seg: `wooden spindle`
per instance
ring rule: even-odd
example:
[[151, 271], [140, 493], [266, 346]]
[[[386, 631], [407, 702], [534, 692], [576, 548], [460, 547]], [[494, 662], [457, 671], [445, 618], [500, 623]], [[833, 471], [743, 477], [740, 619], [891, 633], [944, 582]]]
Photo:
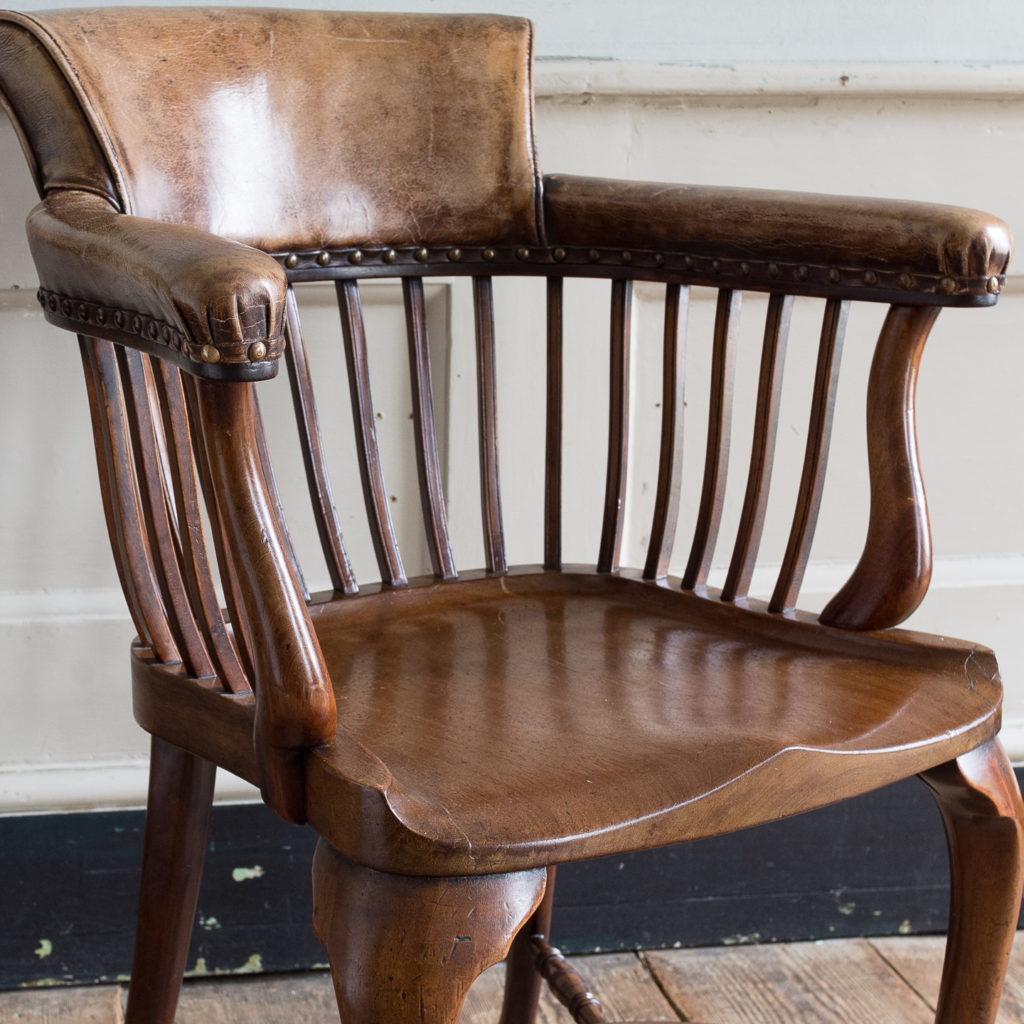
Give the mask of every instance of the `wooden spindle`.
[[563, 334], [564, 312], [563, 306], [564, 282], [561, 277], [549, 277], [547, 283], [547, 343], [544, 520], [544, 569], [555, 570], [561, 569], [562, 555], [561, 543], [563, 395]]
[[733, 394], [736, 356], [735, 333], [738, 324], [742, 293], [730, 290], [722, 290], [718, 293], [712, 360], [707, 440], [702, 490], [692, 546], [682, 581], [684, 590], [705, 585], [713, 556], [719, 530], [726, 483], [731, 432]]
[[494, 317], [492, 279], [488, 277], [473, 277], [473, 289], [477, 355], [481, 496], [484, 539], [485, 566], [489, 573], [504, 573], [507, 569], [499, 485]]
[[85, 371], [103, 501], [115, 563], [132, 619], [140, 640], [151, 648], [160, 662], [173, 663], [180, 660], [165, 614], [152, 568], [152, 557], [140, 516], [124, 410], [124, 403], [113, 344], [106, 341], [78, 336]]
[[285, 303], [286, 337], [285, 357], [313, 514], [331, 584], [335, 592], [351, 595], [359, 591], [343, 541], [341, 529], [332, 494], [315, 400], [309, 364], [293, 289], [289, 287]]
[[227, 631], [217, 597], [207, 551], [200, 508], [198, 482], [185, 397], [180, 371], [163, 360], [153, 359], [151, 364], [164, 421], [169, 479], [177, 515], [183, 575], [198, 624], [205, 636], [207, 648], [218, 676], [230, 692], [244, 692], [250, 689], [250, 682], [243, 669], [236, 650]]
[[795, 608], [806, 568], [818, 516], [827, 466], [843, 341], [849, 308], [848, 301], [829, 299], [826, 305], [820, 340], [804, 460], [796, 508], [784, 558], [769, 606], [769, 611], [779, 613]]
[[550, 945], [544, 935], [538, 934], [530, 937], [535, 956], [536, 969], [546, 981], [555, 997], [568, 1009], [576, 1024], [606, 1024], [601, 1004], [589, 989], [585, 979], [564, 957], [559, 949]]
[[644, 579], [662, 579], [667, 576], [678, 518], [682, 468], [684, 388], [684, 346], [686, 318], [688, 309], [689, 289], [682, 291], [678, 284], [668, 284], [666, 288], [662, 388], [662, 416], [658, 479], [650, 539], [644, 573]]
[[384, 481], [375, 427], [364, 326], [357, 282], [353, 280], [340, 280], [336, 284], [341, 316], [355, 431], [357, 453], [372, 541], [383, 583], [396, 586], [406, 584], [406, 579], [390, 514], [388, 495]]
[[452, 579], [457, 575], [449, 538], [434, 418], [430, 358], [422, 277], [402, 278], [409, 353], [416, 455], [422, 509], [433, 573], [439, 578]]
[[871, 496], [868, 530], [863, 553], [851, 577], [820, 614], [821, 623], [851, 629], [882, 629], [898, 624], [914, 611], [928, 590], [932, 565], [931, 544], [924, 488], [918, 458], [915, 418], [915, 398], [918, 369], [926, 341], [940, 307], [893, 306], [889, 310], [877, 343], [869, 378], [867, 398], [868, 456]]
[[165, 495], [163, 466], [157, 429], [150, 402], [151, 390], [154, 386], [146, 359], [140, 352], [117, 346], [115, 352], [121, 380], [138, 496], [138, 505], [149, 541], [154, 576], [158, 584], [167, 622], [186, 672], [195, 678], [213, 676], [214, 669], [201, 632], [193, 616], [181, 568], [179, 547], [170, 513], [172, 506]]
[[603, 522], [597, 569], [601, 572], [611, 572], [618, 568], [622, 535], [628, 455], [629, 367], [630, 327], [632, 296], [632, 281], [616, 280], [612, 284], [610, 347], [608, 450]]
[[734, 550], [721, 596], [723, 601], [733, 601], [747, 596], [760, 544], [769, 494], [778, 422], [785, 356], [793, 299], [790, 295], [773, 294], [769, 300], [762, 353], [748, 478]]

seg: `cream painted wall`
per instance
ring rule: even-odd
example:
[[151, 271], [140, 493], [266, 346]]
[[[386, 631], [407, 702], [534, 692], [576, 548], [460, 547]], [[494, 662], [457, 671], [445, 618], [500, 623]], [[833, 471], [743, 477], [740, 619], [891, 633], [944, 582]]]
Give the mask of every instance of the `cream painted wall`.
[[[987, 208], [1024, 230], [1024, 206], [1012, 172], [1024, 159], [1024, 74], [1020, 65], [968, 66], [963, 61], [1011, 59], [1003, 33], [983, 33], [951, 3], [905, 4], [886, 9], [888, 32], [879, 34], [871, 5], [815, 5], [828, 13], [830, 32], [800, 16], [804, 3], [773, 4], [772, 25], [756, 3], [719, 3], [710, 18], [685, 18], [697, 5], [653, 2], [628, 8], [620, 3], [377, 3], [361, 0], [362, 8], [501, 9], [535, 16], [542, 60], [537, 69], [539, 149], [545, 170], [912, 197]], [[141, 802], [146, 739], [131, 721], [126, 650], [130, 633], [107, 550], [75, 341], [41, 322], [20, 222], [35, 198], [11, 129], [0, 123], [0, 366], [0, 644], [4, 668], [4, 713], [0, 718], [0, 811]], [[999, 651], [1008, 687], [1006, 739], [1014, 756], [1024, 761], [1024, 569], [1019, 518], [1024, 492], [1017, 438], [1024, 436], [1024, 406], [1019, 399], [1024, 283], [1013, 275], [996, 310], [944, 312], [926, 354], [919, 394], [922, 459], [932, 504], [937, 567], [932, 592], [911, 625], [988, 642]], [[860, 551], [864, 512], [863, 416], [855, 386], [840, 394], [832, 472], [805, 602], [812, 607], [840, 582]], [[521, 413], [530, 388], [516, 354], [537, 345], [539, 321], [533, 311], [502, 341], [503, 474], [512, 487], [505, 515], [513, 557], [535, 557], [539, 535], [538, 461], [513, 453], [513, 435], [538, 452], [536, 419]], [[467, 303], [465, 293], [440, 280], [429, 291], [437, 357], [448, 366], [445, 407], [452, 464], [471, 433], [473, 370], [465, 337], [448, 331]], [[657, 291], [640, 286], [635, 305], [637, 402], [654, 399]], [[867, 308], [852, 324], [844, 361], [851, 380], [863, 375], [881, 311]], [[476, 515], [473, 474], [448, 480], [452, 523], [473, 526]], [[795, 387], [783, 413], [779, 457], [798, 452], [805, 414]], [[386, 336], [399, 315], [392, 292], [367, 288], [371, 328]], [[408, 417], [402, 388], [377, 394], [385, 444]], [[304, 297], [327, 360], [337, 331], [332, 314], [312, 289]], [[605, 333], [604, 301], [581, 285], [570, 297], [596, 337]], [[787, 478], [783, 474], [765, 542], [766, 561], [779, 558]], [[807, 360], [816, 326], [802, 304], [790, 355], [791, 366]], [[401, 520], [412, 470], [393, 455], [389, 477]], [[642, 500], [627, 519], [626, 550], [640, 551], [646, 527]], [[651, 472], [648, 436], [633, 437], [635, 470], [642, 482]], [[699, 293], [694, 300], [693, 335], [706, 335], [711, 302]], [[602, 386], [600, 373], [583, 347], [574, 354], [577, 375]], [[1014, 26], [1017, 4], [988, 5], [985, 22]], [[567, 440], [601, 460], [600, 426]], [[593, 519], [571, 537], [580, 558], [592, 557]], [[748, 345], [756, 345], [757, 299], [747, 303]], [[600, 485], [583, 476], [566, 488], [584, 499]], [[352, 511], [354, 557], [369, 560]], [[962, 63], [918, 66], [927, 45], [934, 56]], [[310, 532], [299, 521], [292, 525], [300, 546], [311, 548]], [[502, 290], [498, 300], [522, 308], [520, 297]], [[302, 482], [285, 478], [286, 503]], [[619, 60], [551, 60], [564, 54]], [[738, 446], [748, 429], [742, 418], [735, 429]], [[462, 562], [480, 560], [473, 541]], [[807, 63], [765, 63], [781, 55]], [[701, 61], [664, 67], [658, 60]]]

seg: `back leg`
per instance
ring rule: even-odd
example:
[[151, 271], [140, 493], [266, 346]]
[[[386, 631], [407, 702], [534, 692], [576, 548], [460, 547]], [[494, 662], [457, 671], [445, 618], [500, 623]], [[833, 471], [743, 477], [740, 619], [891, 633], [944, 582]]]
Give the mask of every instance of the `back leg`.
[[216, 766], [154, 736], [152, 740], [144, 851], [134, 956], [124, 1024], [173, 1024], [193, 926], [207, 840]]
[[546, 889], [541, 903], [513, 941], [506, 963], [506, 975], [503, 1005], [499, 1024], [532, 1024], [536, 1015], [542, 980], [536, 965], [537, 955], [532, 944], [532, 937], [537, 934], [549, 936], [554, 894], [556, 868], [552, 866], [548, 868]]
[[935, 1024], [994, 1024], [1021, 904], [1024, 808], [1014, 774], [999, 743], [995, 740], [921, 776], [936, 797], [945, 822], [950, 850], [951, 878], [950, 925]]

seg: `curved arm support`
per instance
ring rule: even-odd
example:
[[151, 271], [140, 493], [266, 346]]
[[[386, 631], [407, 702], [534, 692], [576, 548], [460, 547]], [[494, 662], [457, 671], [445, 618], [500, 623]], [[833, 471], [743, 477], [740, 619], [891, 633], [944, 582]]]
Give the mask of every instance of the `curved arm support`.
[[889, 311], [878, 340], [870, 374], [867, 397], [868, 451], [871, 495], [868, 531], [862, 556], [849, 580], [824, 609], [819, 618], [823, 624], [850, 629], [883, 629], [900, 623], [917, 608], [929, 587], [932, 565], [931, 543], [925, 495], [918, 459], [914, 407], [918, 369], [924, 346], [939, 309], [933, 307], [893, 306]]
[[46, 318], [57, 326], [124, 344], [168, 359], [195, 376], [223, 380], [257, 380], [275, 376], [283, 344], [283, 306], [287, 285], [284, 271], [274, 259], [259, 250], [189, 227], [120, 214], [103, 197], [83, 191], [55, 191], [31, 211], [27, 225], [30, 246], [42, 284], [38, 296]]
[[752, 189], [626, 181], [566, 175], [547, 175], [544, 180], [544, 221], [547, 244], [557, 247], [564, 265], [593, 263], [601, 273], [622, 254], [633, 274], [653, 265], [676, 281], [875, 301], [968, 306], [995, 303], [1012, 249], [1011, 231], [1003, 221], [976, 210], [915, 202]]
[[288, 821], [301, 822], [305, 817], [304, 753], [307, 749], [333, 740], [337, 718], [332, 686], [318, 641], [287, 555], [283, 529], [269, 494], [256, 444], [256, 406], [251, 385], [200, 383], [197, 390], [203, 432], [217, 492], [219, 510], [228, 535], [231, 559], [238, 579], [255, 673], [256, 716], [254, 741], [264, 800]]

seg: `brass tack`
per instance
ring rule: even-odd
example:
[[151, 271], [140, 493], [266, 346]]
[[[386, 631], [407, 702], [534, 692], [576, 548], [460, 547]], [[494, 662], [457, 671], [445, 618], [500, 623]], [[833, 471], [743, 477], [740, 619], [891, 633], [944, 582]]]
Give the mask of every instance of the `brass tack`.
[[321, 251], [316, 258], [316, 262], [321, 266], [327, 266], [330, 262], [330, 254], [326, 251]]
[[625, 264], [630, 264], [632, 261], [632, 253], [629, 251], [623, 251], [621, 254], [621, 262]]
[[745, 276], [749, 276], [751, 269], [750, 264], [744, 260], [740, 265], [740, 269], [741, 273]]
[[99, 308], [96, 313], [96, 322], [101, 325], [106, 324], [106, 314], [104, 309]]
[[878, 282], [877, 274], [873, 271], [870, 270], [865, 272], [863, 279], [868, 286], [875, 286]]
[[600, 252], [596, 249], [590, 249], [588, 252], [588, 258], [591, 263], [596, 263], [600, 260], [601, 256]]
[[693, 257], [686, 255], [683, 260], [683, 265], [686, 270], [691, 270], [694, 265]]
[[987, 281], [986, 286], [988, 292], [994, 294], [999, 292], [1000, 288], [1000, 283], [999, 278], [995, 276], [990, 276]]
[[516, 250], [516, 254], [517, 258], [524, 261], [529, 259], [531, 254], [529, 249], [525, 247], [521, 247]]
[[250, 345], [247, 355], [250, 361], [257, 362], [265, 359], [267, 352], [267, 347], [265, 343], [261, 341], [257, 341]]
[[359, 250], [354, 250], [348, 254], [348, 261], [354, 265], [360, 265], [363, 261], [363, 253]]
[[720, 272], [721, 268], [721, 264], [718, 259], [714, 259], [711, 264], [711, 268], [712, 272], [716, 274]]
[[940, 280], [938, 287], [940, 292], [947, 294], [952, 294], [956, 289], [956, 283], [951, 277], [945, 277]]
[[382, 256], [383, 263], [390, 264], [395, 262], [397, 258], [397, 254], [396, 250], [390, 248], [385, 250]]
[[414, 256], [415, 259], [420, 262], [428, 261], [429, 255], [428, 249], [424, 247], [420, 247], [415, 251]]
[[157, 323], [153, 320], [148, 326], [148, 332], [149, 336], [152, 340], [156, 340], [159, 333], [159, 329]]
[[840, 283], [841, 275], [838, 269], [833, 267], [829, 269], [828, 274], [829, 281], [834, 284]]
[[457, 262], [461, 261], [463, 254], [461, 249], [456, 247], [449, 250], [447, 254], [448, 261]]
[[71, 313], [71, 302], [67, 299], [63, 299], [61, 303], [61, 313], [66, 317], [70, 317]]
[[774, 263], [770, 263], [768, 266], [768, 273], [771, 278], [777, 278], [779, 275], [779, 269], [778, 265]]
[[914, 282], [910, 274], [904, 272], [899, 275], [898, 282], [900, 287], [904, 289], [908, 289], [912, 288]]
[[492, 248], [485, 248], [482, 252], [482, 256], [484, 260], [489, 261], [493, 261], [496, 257], [496, 251]]
[[292, 252], [285, 258], [285, 266], [289, 269], [293, 269], [297, 267], [298, 263], [298, 256]]
[[655, 264], [660, 267], [664, 265], [664, 255], [661, 253], [656, 253], [654, 257]]
[[556, 248], [553, 252], [553, 257], [556, 261], [560, 262], [565, 260], [567, 254], [565, 249], [561, 248]]
[[221, 357], [220, 351], [215, 347], [211, 345], [203, 345], [200, 353], [202, 362], [210, 364], [214, 364], [219, 362]]
[[116, 327], [122, 328], [124, 324], [124, 315], [122, 311], [118, 310], [114, 314], [114, 322]]
[[796, 270], [796, 278], [801, 281], [806, 281], [809, 276], [809, 268], [805, 265], [799, 265]]
[[135, 334], [140, 334], [142, 325], [140, 317], [136, 315], [132, 317], [131, 324], [131, 331]]

